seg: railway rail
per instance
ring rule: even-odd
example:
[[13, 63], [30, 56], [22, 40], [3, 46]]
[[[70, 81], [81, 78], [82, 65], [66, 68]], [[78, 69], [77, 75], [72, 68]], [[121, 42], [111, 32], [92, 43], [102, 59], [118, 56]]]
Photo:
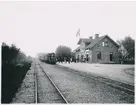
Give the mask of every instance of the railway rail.
[[36, 68], [36, 63], [35, 65], [34, 74], [35, 86], [35, 101], [34, 99], [35, 103], [38, 103], [38, 86], [37, 81]]
[[[41, 69], [45, 76], [45, 78], [49, 78], [48, 79], [52, 85], [55, 89], [57, 93], [55, 94], [59, 94], [59, 95], [61, 98], [63, 103], [69, 104], [68, 103], [68, 102], [62, 93], [57, 86], [53, 81], [43, 69], [40, 64], [36, 63], [36, 65], [39, 65], [40, 69]], [[36, 68], [35, 70], [35, 103], [40, 103], [39, 97], [38, 94], [38, 79], [36, 71]], [[46, 98], [46, 97], [45, 96], [45, 98]]]

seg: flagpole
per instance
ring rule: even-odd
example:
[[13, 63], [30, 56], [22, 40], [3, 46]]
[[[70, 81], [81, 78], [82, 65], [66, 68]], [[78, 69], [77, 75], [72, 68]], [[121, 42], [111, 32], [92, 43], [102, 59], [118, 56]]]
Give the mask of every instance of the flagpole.
[[[78, 48], [78, 45], [77, 44], [80, 38], [80, 28], [79, 28], [76, 34], [76, 44]], [[76, 52], [76, 58], [77, 60], [77, 56], [78, 56]]]
[[76, 37], [80, 36], [80, 28], [79, 28], [76, 34]]
[[[76, 44], [77, 44], [79, 40], [80, 38], [80, 28], [79, 28], [76, 34], [76, 38], [77, 36], [76, 40]], [[77, 45], [77, 46], [78, 46], [79, 45]]]

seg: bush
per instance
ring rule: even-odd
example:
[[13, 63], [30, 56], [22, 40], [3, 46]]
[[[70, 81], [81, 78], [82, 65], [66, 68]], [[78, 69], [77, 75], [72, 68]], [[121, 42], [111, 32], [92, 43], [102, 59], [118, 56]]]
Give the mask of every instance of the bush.
[[[2, 45], [2, 86], [1, 90], [2, 96], [1, 94], [2, 98], [1, 96], [2, 103], [9, 103], [13, 100], [12, 99], [20, 86], [25, 76], [31, 65], [31, 62], [27, 62], [29, 61], [24, 59], [26, 57], [25, 54], [24, 54], [16, 47], [12, 45], [11, 47], [7, 45], [4, 42]], [[22, 60], [23, 58], [23, 62]]]

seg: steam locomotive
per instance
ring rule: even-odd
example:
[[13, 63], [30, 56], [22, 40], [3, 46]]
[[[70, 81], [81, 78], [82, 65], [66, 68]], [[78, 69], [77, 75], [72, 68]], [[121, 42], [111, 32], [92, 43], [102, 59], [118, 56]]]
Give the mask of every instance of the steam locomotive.
[[40, 58], [41, 61], [47, 63], [52, 64], [56, 64], [56, 60], [55, 53], [49, 53], [45, 54], [42, 56]]

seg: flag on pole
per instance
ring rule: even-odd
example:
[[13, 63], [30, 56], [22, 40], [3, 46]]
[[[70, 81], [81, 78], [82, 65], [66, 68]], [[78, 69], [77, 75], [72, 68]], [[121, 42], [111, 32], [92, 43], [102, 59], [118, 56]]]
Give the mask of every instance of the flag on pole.
[[80, 36], [80, 27], [77, 32], [76, 37], [79, 36]]

